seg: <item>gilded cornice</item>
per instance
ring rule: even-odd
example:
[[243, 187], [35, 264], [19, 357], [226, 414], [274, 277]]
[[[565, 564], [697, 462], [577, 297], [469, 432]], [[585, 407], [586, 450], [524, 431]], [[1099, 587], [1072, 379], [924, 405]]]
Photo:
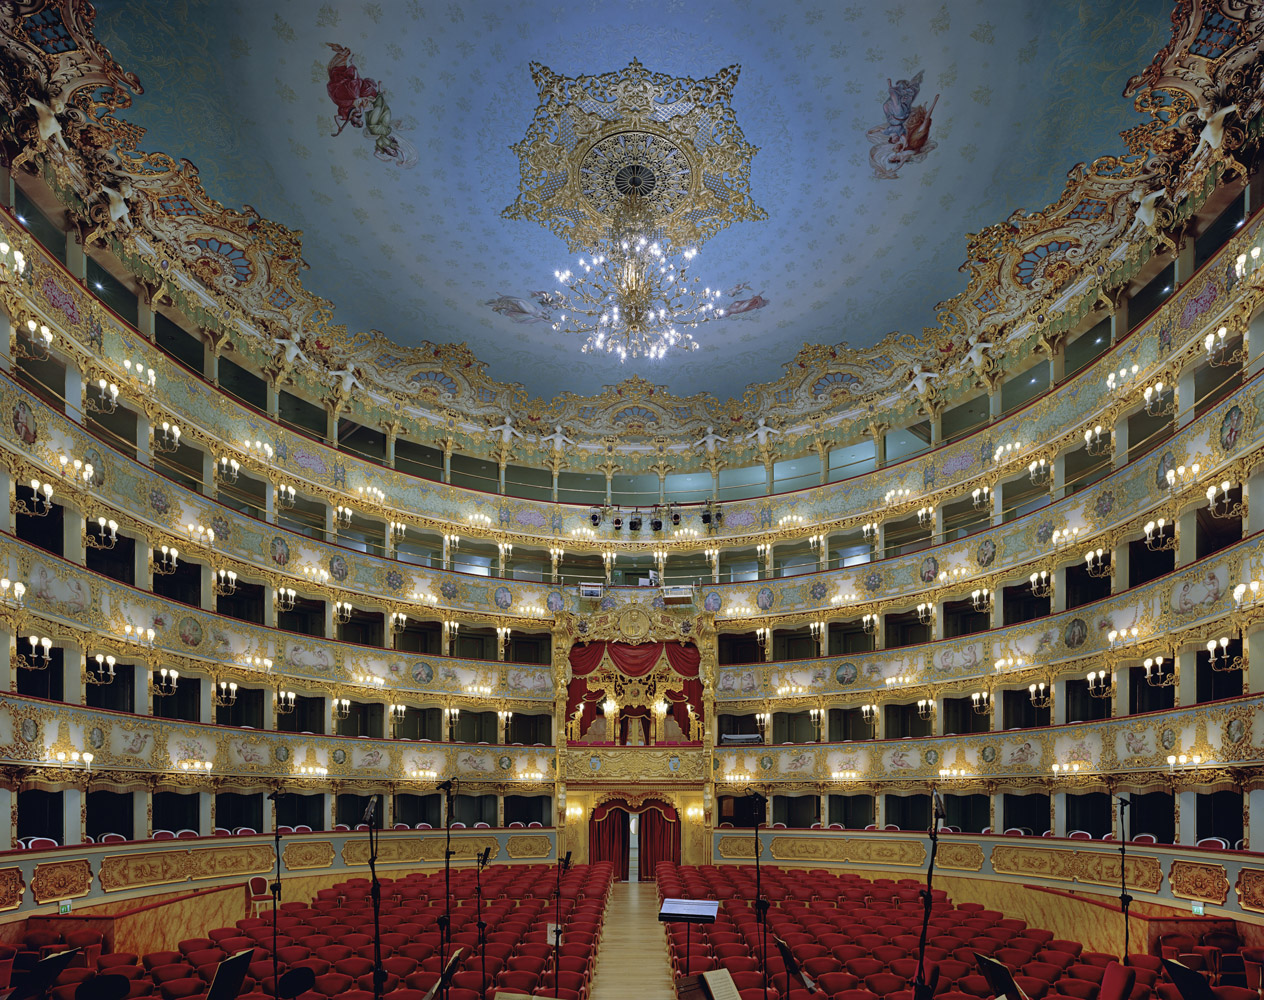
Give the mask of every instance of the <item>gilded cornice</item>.
[[[88, 240], [106, 240], [159, 297], [166, 296], [276, 378], [328, 386], [333, 370], [354, 360], [374, 391], [334, 400], [346, 413], [372, 426], [434, 423], [441, 410], [459, 410], [476, 423], [464, 449], [488, 458], [496, 451], [485, 430], [509, 412], [529, 431], [561, 424], [588, 442], [617, 437], [624, 472], [651, 468], [643, 441], [664, 433], [682, 446], [710, 425], [747, 429], [758, 415], [781, 429], [799, 425], [840, 443], [854, 439], [875, 406], [902, 419], [938, 402], [931, 398], [889, 405], [913, 365], [932, 365], [944, 376], [940, 396], [961, 369], [972, 338], [985, 335], [1010, 367], [1042, 343], [1048, 346], [1083, 309], [1155, 244], [1172, 242], [1163, 228], [1140, 226], [1133, 217], [1132, 198], [1162, 186], [1169, 195], [1160, 217], [1169, 227], [1189, 215], [1250, 139], [1244, 126], [1259, 110], [1258, 68], [1253, 62], [1259, 25], [1254, 9], [1226, 0], [1209, 5], [1181, 2], [1175, 14], [1173, 39], [1128, 86], [1136, 108], [1151, 119], [1123, 134], [1125, 151], [1072, 167], [1060, 199], [1041, 212], [1016, 214], [966, 238], [967, 289], [938, 307], [940, 326], [889, 337], [869, 350], [823, 345], [805, 347], [774, 383], [750, 386], [741, 399], [677, 398], [657, 388], [624, 383], [593, 399], [532, 400], [521, 386], [494, 383], [464, 345], [426, 345], [404, 352], [392, 345], [389, 371], [373, 364], [385, 342], [377, 333], [351, 333], [333, 321], [333, 306], [303, 289], [298, 275], [304, 265], [300, 235], [249, 210], [228, 209], [205, 193], [193, 163], [137, 149], [145, 131], [117, 115], [142, 88], [93, 37], [91, 7], [82, 0], [59, 0], [42, 11], [59, 19], [75, 45], [48, 53], [33, 44], [24, 27], [30, 12], [14, 8], [4, 16], [4, 50], [10, 68], [0, 100], [11, 113], [10, 137], [21, 151], [14, 163], [35, 162], [82, 221]], [[220, 238], [252, 262], [252, 275], [243, 283], [190, 249], [194, 236]], [[1200, 110], [1214, 110], [1211, 103], [1239, 105], [1220, 150], [1209, 158], [1196, 149]], [[61, 126], [67, 149], [39, 139], [25, 101], [29, 96], [64, 105]], [[1190, 54], [1205, 19], [1214, 16], [1233, 27], [1227, 48], [1212, 60]], [[314, 381], [277, 357], [276, 339], [308, 334]], [[108, 217], [100, 189], [130, 183], [128, 229]], [[1017, 277], [1023, 255], [1066, 243], [1026, 280]], [[657, 426], [625, 416], [627, 398], [644, 398]], [[549, 464], [537, 432], [518, 457], [527, 463]], [[780, 458], [805, 452], [808, 442], [789, 435], [774, 448]], [[176, 217], [158, 207], [162, 197], [183, 197], [193, 209]], [[601, 455], [581, 456], [590, 469]], [[733, 456], [749, 463], [752, 448]]]

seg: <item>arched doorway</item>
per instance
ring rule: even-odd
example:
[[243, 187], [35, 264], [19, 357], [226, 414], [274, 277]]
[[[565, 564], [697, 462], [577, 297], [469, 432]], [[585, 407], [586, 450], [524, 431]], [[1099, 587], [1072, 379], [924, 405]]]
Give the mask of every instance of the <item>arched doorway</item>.
[[636, 814], [638, 847], [637, 878], [641, 881], [652, 881], [657, 864], [661, 861], [680, 862], [681, 844], [680, 819], [674, 807], [660, 799], [649, 799], [634, 805], [623, 799], [614, 799], [600, 804], [594, 809], [589, 821], [589, 858], [591, 863], [609, 861], [613, 864], [616, 881], [628, 881], [632, 843], [632, 815]]

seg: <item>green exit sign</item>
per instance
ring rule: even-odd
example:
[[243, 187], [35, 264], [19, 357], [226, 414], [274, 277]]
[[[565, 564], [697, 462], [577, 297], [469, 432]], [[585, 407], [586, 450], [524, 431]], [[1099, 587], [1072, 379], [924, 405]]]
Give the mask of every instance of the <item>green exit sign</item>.
[[70, 900], [63, 900], [59, 902], [59, 909], [58, 911], [60, 915], [70, 914], [72, 905]]
[[1204, 915], [1204, 904], [1201, 902], [1192, 902], [1192, 911], [1194, 915]]

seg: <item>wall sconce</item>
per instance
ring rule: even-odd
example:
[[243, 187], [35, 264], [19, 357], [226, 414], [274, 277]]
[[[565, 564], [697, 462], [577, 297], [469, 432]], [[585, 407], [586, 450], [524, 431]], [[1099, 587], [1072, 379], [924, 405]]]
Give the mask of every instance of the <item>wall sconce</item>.
[[823, 533], [819, 534], [815, 534], [808, 537], [808, 542], [811, 549], [818, 550], [823, 546], [827, 536]]
[[602, 703], [603, 713], [607, 718], [613, 717], [618, 711], [618, 703], [612, 698], [608, 698]]
[[911, 490], [907, 488], [891, 489], [884, 496], [884, 501], [887, 506], [897, 505], [903, 502], [909, 498], [911, 494]]
[[455, 639], [459, 633], [460, 623], [455, 620], [443, 620], [442, 626], [449, 639]]
[[990, 691], [984, 690], [971, 693], [971, 706], [974, 713], [978, 715], [985, 715], [990, 714], [993, 697]]
[[53, 338], [53, 333], [47, 325], [37, 325], [36, 321], [32, 319], [26, 323], [28, 335], [25, 345], [22, 338], [16, 338], [16, 357], [39, 361], [47, 361], [51, 355], [51, 345]]
[[449, 707], [444, 709], [444, 721], [448, 727], [449, 739], [451, 739], [454, 733], [459, 719], [460, 711], [459, 707]]
[[1221, 483], [1218, 491], [1214, 484], [1207, 487], [1206, 493], [1210, 514], [1219, 519], [1226, 519], [1241, 518], [1244, 512], [1242, 502], [1231, 503], [1229, 495], [1230, 491], [1234, 486], [1227, 480]]
[[925, 625], [929, 625], [934, 621], [935, 615], [935, 608], [934, 603], [924, 602], [918, 604], [916, 609], [919, 622]]
[[213, 547], [215, 542], [215, 532], [213, 528], [207, 527], [199, 523], [188, 523], [186, 526], [186, 532], [192, 542], [208, 547]]
[[771, 721], [771, 713], [764, 711], [755, 713], [756, 726], [761, 736], [765, 734]]
[[1031, 684], [1028, 689], [1031, 702], [1036, 709], [1041, 709], [1048, 708], [1051, 703], [1051, 689], [1047, 689], [1046, 682], [1040, 682]]
[[1143, 661], [1146, 683], [1153, 687], [1170, 687], [1176, 685], [1177, 677], [1175, 671], [1164, 671], [1165, 657], [1158, 656], [1156, 657], [1148, 657]]
[[115, 679], [116, 658], [112, 655], [98, 654], [88, 662], [88, 668], [85, 672], [85, 678], [88, 683], [95, 685], [104, 686], [112, 683]]
[[232, 484], [237, 482], [240, 470], [240, 464], [236, 459], [225, 455], [220, 457], [215, 467], [217, 479], [222, 484]]
[[1033, 596], [1039, 598], [1049, 598], [1053, 592], [1053, 576], [1048, 571], [1042, 570], [1030, 575], [1029, 580], [1030, 589]]
[[95, 394], [86, 394], [84, 401], [85, 410], [103, 415], [113, 414], [117, 410], [119, 391], [118, 386], [113, 383], [108, 383], [106, 379], [100, 378], [97, 383], [97, 390]]
[[175, 694], [178, 686], [178, 669], [162, 667], [156, 674], [151, 672], [151, 686], [154, 695], [160, 697], [168, 697]]
[[52, 640], [48, 637], [41, 637], [32, 634], [28, 639], [29, 647], [27, 653], [18, 653], [16, 663], [18, 668], [30, 671], [43, 671], [49, 668], [51, 661], [51, 654]]
[[393, 703], [388, 706], [387, 712], [389, 721], [393, 726], [397, 725], [405, 719], [406, 706], [402, 704]]
[[153, 648], [156, 635], [154, 628], [144, 628], [133, 626], [129, 623], [125, 623], [124, 630], [124, 641], [130, 644], [134, 644], [148, 648]]
[[1054, 529], [1051, 536], [1051, 542], [1055, 550], [1073, 544], [1080, 533], [1080, 528], [1078, 526], [1068, 529]]
[[1139, 365], [1133, 364], [1131, 368], [1121, 367], [1118, 372], [1111, 372], [1106, 379], [1108, 391], [1112, 393], [1121, 392], [1135, 379], [1139, 371]]
[[290, 691], [278, 689], [275, 693], [275, 698], [274, 707], [277, 715], [288, 715], [295, 711], [296, 707], [296, 695], [294, 691]]
[[801, 685], [787, 684], [783, 684], [776, 689], [776, 693], [779, 698], [789, 698], [801, 696], [806, 692], [806, 688]]
[[340, 624], [347, 624], [351, 619], [353, 610], [352, 603], [339, 600], [334, 603], [333, 611], [336, 622]]
[[359, 486], [357, 490], [358, 495], [363, 499], [380, 503], [384, 503], [386, 498], [385, 492], [375, 486]]
[[1244, 344], [1231, 354], [1227, 351], [1228, 333], [1226, 326], [1221, 326], [1215, 335], [1209, 333], [1204, 337], [1203, 345], [1210, 367], [1220, 367], [1239, 366], [1247, 359], [1247, 352]]
[[414, 779], [427, 782], [437, 779], [437, 772], [432, 769], [414, 769], [409, 772], [409, 776]]
[[933, 524], [935, 509], [933, 506], [925, 506], [918, 509], [917, 514], [918, 525], [922, 527], [927, 527]]
[[1168, 469], [1165, 477], [1168, 490], [1172, 493], [1176, 493], [1193, 484], [1198, 479], [1201, 467], [1199, 463], [1194, 463], [1190, 466], [1180, 465], [1175, 469]]
[[917, 705], [919, 718], [926, 720], [933, 718], [937, 709], [936, 702], [932, 699], [919, 699]]
[[981, 487], [976, 487], [971, 494], [974, 509], [985, 509], [989, 508], [992, 500], [992, 491], [989, 486], [985, 485]]
[[1032, 484], [1038, 486], [1048, 484], [1052, 477], [1052, 464], [1047, 462], [1043, 457], [1030, 462], [1028, 466], [1029, 478]]
[[404, 612], [391, 612], [389, 616], [389, 627], [391, 632], [395, 634], [400, 634], [406, 629], [408, 621], [408, 615]]
[[[1146, 546], [1148, 550], [1157, 552], [1174, 550], [1176, 546], [1175, 532], [1168, 533], [1164, 530], [1167, 524], [1165, 518], [1160, 518], [1156, 521], [1148, 521], [1144, 527]], [[1169, 478], [1173, 473], [1169, 469]]]
[[1210, 660], [1210, 665], [1213, 671], [1222, 672], [1242, 671], [1246, 665], [1242, 656], [1229, 657], [1227, 650], [1229, 640], [1227, 636], [1223, 636], [1218, 640], [1207, 640], [1206, 647]]
[[879, 521], [865, 522], [861, 526], [862, 536], [866, 542], [876, 543], [879, 532]]
[[[1260, 581], [1254, 579], [1249, 583], [1240, 583], [1235, 586], [1233, 593], [1235, 604], [1235, 609], [1250, 608], [1258, 604], [1260, 599]], [[4, 587], [4, 581], [0, 581], [0, 587]]]
[[1176, 405], [1174, 389], [1160, 381], [1144, 390], [1143, 396], [1146, 415], [1153, 417], [1158, 417], [1170, 415], [1175, 412]]
[[1089, 550], [1085, 554], [1086, 573], [1093, 578], [1105, 578], [1111, 574], [1111, 562], [1104, 549], [1100, 547], [1095, 550]]
[[275, 589], [274, 596], [274, 602], [277, 610], [283, 612], [288, 612], [293, 611], [296, 605], [297, 594], [294, 588], [284, 587], [280, 587]]
[[73, 749], [69, 751], [59, 750], [51, 754], [51, 758], [58, 766], [79, 767], [90, 767], [95, 758], [91, 752], [81, 752]]
[[346, 698], [334, 698], [332, 701], [332, 711], [333, 717], [337, 720], [344, 720], [348, 718], [350, 714], [350, 700]]
[[304, 765], [296, 768], [296, 773], [304, 777], [326, 777], [328, 774], [328, 768], [317, 765]]
[[858, 595], [853, 592], [841, 592], [831, 596], [831, 605], [836, 606], [849, 606], [855, 603], [858, 599]]
[[63, 453], [59, 458], [59, 470], [61, 475], [67, 479], [81, 485], [85, 488], [90, 488], [93, 484], [95, 472], [93, 464], [79, 459], [72, 459]]
[[153, 574], [159, 576], [166, 576], [174, 574], [178, 568], [178, 549], [163, 544], [159, 547], [151, 550], [150, 570]]
[[134, 362], [129, 359], [124, 359], [123, 363], [126, 375], [135, 380], [143, 386], [154, 387], [156, 383], [156, 371], [151, 367], [147, 367], [139, 361]]
[[244, 662], [246, 666], [250, 666], [257, 670], [261, 670], [267, 673], [271, 672], [273, 662], [271, 658], [255, 656], [247, 656]]
[[1130, 629], [1116, 630], [1112, 630], [1108, 633], [1107, 637], [1109, 645], [1112, 650], [1121, 649], [1134, 644], [1138, 641], [1139, 635], [1139, 630], [1135, 625]]
[[792, 514], [783, 515], [777, 522], [778, 527], [795, 526], [805, 523], [805, 519], [802, 515]]
[[879, 707], [875, 702], [861, 705], [862, 720], [872, 727], [876, 727], [879, 717]]
[[1169, 754], [1166, 759], [1170, 773], [1178, 769], [1195, 768], [1201, 766], [1204, 762], [1201, 754]]
[[220, 569], [213, 574], [212, 580], [214, 593], [218, 596], [231, 596], [236, 593], [237, 583], [237, 572], [230, 570]]
[[817, 641], [819, 647], [824, 640], [827, 632], [827, 627], [825, 621], [814, 621], [809, 623], [809, 629], [811, 637]]
[[896, 675], [884, 679], [885, 686], [889, 690], [895, 687], [901, 687], [911, 685], [913, 680], [911, 675]]
[[259, 440], [252, 441], [248, 439], [243, 442], [243, 449], [247, 455], [263, 463], [270, 463], [274, 454], [274, 450], [272, 446]]
[[1087, 674], [1088, 692], [1093, 698], [1106, 699], [1113, 698], [1116, 692], [1115, 673], [1110, 673], [1104, 670], [1091, 671]]
[[497, 545], [498, 553], [501, 558], [506, 561], [511, 558], [513, 549], [513, 544], [509, 542], [498, 542]]
[[359, 685], [379, 689], [383, 688], [385, 683], [385, 678], [366, 672], [358, 672], [352, 675], [353, 681]]
[[[117, 535], [118, 523], [112, 519], [108, 520], [103, 516], [99, 516], [96, 520], [97, 532], [85, 530], [83, 537], [84, 543], [86, 547], [99, 550], [111, 550], [115, 548], [117, 541]], [[86, 525], [91, 525], [93, 521], [87, 521]]]
[[229, 707], [236, 704], [238, 686], [236, 682], [230, 682], [220, 681], [218, 685], [212, 688], [213, 704], [217, 707]]
[[848, 782], [857, 780], [859, 777], [859, 772], [852, 770], [837, 770], [832, 772], [831, 779], [836, 782]]
[[701, 820], [704, 815], [703, 807], [696, 805], [690, 805], [685, 810], [685, 815], [688, 820], [696, 822]]
[[993, 455], [993, 461], [998, 464], [1018, 457], [1018, 453], [1021, 448], [1021, 444], [1018, 440], [1000, 445], [996, 448]]
[[389, 538], [393, 541], [398, 541], [405, 538], [407, 527], [404, 522], [390, 521], [388, 525], [388, 532]]
[[176, 424], [164, 420], [159, 428], [155, 428], [153, 436], [153, 452], [160, 454], [170, 454], [176, 452], [180, 447], [181, 428]]
[[757, 642], [761, 651], [767, 649], [771, 636], [772, 632], [771, 628], [765, 627], [755, 629]]
[[289, 484], [283, 483], [276, 487], [275, 492], [275, 506], [280, 510], [287, 510], [291, 509], [296, 505], [297, 497], [295, 487]]
[[327, 569], [309, 564], [302, 565], [302, 571], [306, 580], [317, 585], [324, 585], [328, 583], [329, 579], [329, 573]]
[[482, 513], [475, 512], [467, 514], [467, 522], [472, 525], [483, 528], [490, 528], [492, 524], [492, 519], [489, 515]]
[[337, 505], [334, 510], [334, 522], [336, 528], [343, 528], [348, 527], [351, 523], [353, 511], [349, 506], [341, 505]]
[[867, 613], [862, 618], [862, 628], [865, 633], [872, 635], [877, 633], [879, 625], [879, 615], [875, 613]]
[[994, 662], [994, 669], [999, 673], [1017, 669], [1021, 669], [1024, 665], [1024, 660], [1020, 657], [1016, 657], [1012, 656], [998, 658]]
[[1079, 774], [1081, 766], [1080, 763], [1076, 762], [1061, 764], [1055, 762], [1051, 766], [1051, 772], [1054, 778], [1070, 778]]
[[53, 485], [33, 478], [30, 482], [33, 496], [29, 505], [24, 498], [12, 497], [10, 508], [12, 513], [38, 517], [43, 517], [50, 514], [52, 507]]
[[990, 610], [992, 606], [992, 591], [986, 587], [972, 591], [971, 596], [971, 601], [973, 609], [977, 612], [985, 612]]
[[825, 718], [825, 713], [823, 709], [816, 707], [809, 709], [810, 720], [812, 724], [818, 741], [820, 738]]
[[1101, 457], [1110, 453], [1113, 441], [1113, 432], [1103, 433], [1103, 427], [1099, 424], [1084, 432], [1084, 436], [1086, 453], [1092, 457]]
[[954, 586], [965, 579], [969, 576], [969, 571], [964, 567], [958, 566], [948, 570], [942, 570], [939, 574], [936, 581], [938, 585], [945, 588]]
[[14, 280], [22, 277], [26, 268], [26, 259], [24, 253], [16, 248], [11, 248], [7, 242], [0, 242], [0, 283], [9, 284]]
[[26, 586], [22, 581], [13, 582], [6, 577], [0, 579], [0, 603], [7, 607], [18, 609], [22, 608]]

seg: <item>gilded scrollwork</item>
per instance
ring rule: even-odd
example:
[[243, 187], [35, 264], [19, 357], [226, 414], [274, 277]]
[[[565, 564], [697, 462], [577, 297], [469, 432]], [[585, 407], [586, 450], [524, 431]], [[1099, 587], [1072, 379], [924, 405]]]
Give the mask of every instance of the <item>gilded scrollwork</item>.
[[1224, 865], [1206, 864], [1180, 859], [1171, 862], [1168, 873], [1168, 879], [1173, 895], [1182, 898], [1223, 905], [1227, 898], [1230, 887]]

